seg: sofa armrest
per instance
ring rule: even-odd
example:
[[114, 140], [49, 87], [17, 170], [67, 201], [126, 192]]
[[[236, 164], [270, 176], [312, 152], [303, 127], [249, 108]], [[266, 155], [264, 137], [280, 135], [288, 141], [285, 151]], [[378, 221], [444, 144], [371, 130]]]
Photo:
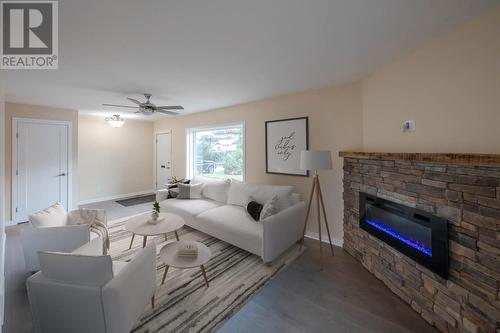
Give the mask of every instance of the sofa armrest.
[[270, 262], [277, 258], [281, 254], [295, 243], [302, 237], [302, 233], [306, 212], [306, 206], [304, 202], [300, 202], [283, 210], [267, 218], [262, 221], [263, 227], [263, 243], [262, 258], [265, 263]]
[[145, 306], [149, 303], [156, 290], [156, 249], [155, 244], [150, 243], [135, 256], [132, 261], [125, 266], [118, 274], [103, 287], [103, 303], [106, 320], [107, 332], [129, 332], [143, 311]]
[[30, 225], [26, 225], [21, 231], [21, 241], [24, 253], [26, 268], [30, 271], [36, 271], [40, 269], [38, 259], [38, 251], [46, 251], [70, 253], [81, 246], [89, 242], [90, 237], [89, 226], [87, 225], [64, 226], [58, 227], [48, 227], [36, 228]]

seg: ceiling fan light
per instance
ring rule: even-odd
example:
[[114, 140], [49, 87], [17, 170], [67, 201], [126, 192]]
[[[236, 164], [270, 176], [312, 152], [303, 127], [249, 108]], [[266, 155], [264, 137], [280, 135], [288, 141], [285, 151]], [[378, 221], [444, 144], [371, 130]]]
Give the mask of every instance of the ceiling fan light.
[[109, 123], [108, 124], [114, 128], [118, 128], [122, 126], [125, 122], [123, 118], [122, 118], [118, 115], [112, 115], [114, 116], [105, 118], [105, 121]]

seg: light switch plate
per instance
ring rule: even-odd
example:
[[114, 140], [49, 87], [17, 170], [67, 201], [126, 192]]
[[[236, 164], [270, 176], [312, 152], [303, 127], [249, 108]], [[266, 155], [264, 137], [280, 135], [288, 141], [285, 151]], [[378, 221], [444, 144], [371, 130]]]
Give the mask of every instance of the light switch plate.
[[415, 120], [407, 120], [403, 122], [402, 131], [405, 132], [414, 132], [416, 131], [416, 127]]

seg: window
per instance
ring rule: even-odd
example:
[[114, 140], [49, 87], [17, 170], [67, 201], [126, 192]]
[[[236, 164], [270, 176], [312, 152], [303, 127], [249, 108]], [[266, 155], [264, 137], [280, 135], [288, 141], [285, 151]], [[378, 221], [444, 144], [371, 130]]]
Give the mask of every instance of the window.
[[192, 128], [187, 130], [187, 173], [189, 177], [200, 176], [219, 178], [230, 178], [240, 180], [244, 180], [244, 123], [238, 123], [219, 126], [198, 128]]

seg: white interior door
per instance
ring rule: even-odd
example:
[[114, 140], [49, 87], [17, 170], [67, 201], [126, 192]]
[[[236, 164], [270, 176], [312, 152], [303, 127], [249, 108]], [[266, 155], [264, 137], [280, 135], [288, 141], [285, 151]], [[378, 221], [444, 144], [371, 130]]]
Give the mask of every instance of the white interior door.
[[156, 134], [156, 189], [160, 189], [165, 187], [169, 180], [172, 176], [171, 163], [171, 132], [161, 133]]
[[68, 175], [70, 167], [69, 143], [70, 139], [70, 125], [66, 123], [45, 121], [15, 119], [13, 131], [15, 137], [13, 143], [13, 205], [12, 209], [14, 222], [23, 222], [28, 220], [28, 215], [45, 208], [58, 201], [69, 211], [69, 179]]

